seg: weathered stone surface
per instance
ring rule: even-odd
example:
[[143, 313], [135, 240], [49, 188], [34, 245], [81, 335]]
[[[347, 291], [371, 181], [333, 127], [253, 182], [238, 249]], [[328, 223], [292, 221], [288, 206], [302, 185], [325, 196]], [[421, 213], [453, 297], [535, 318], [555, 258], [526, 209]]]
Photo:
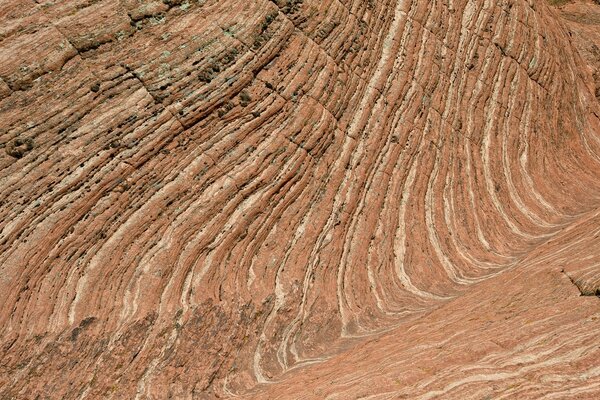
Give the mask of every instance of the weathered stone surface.
[[597, 398], [600, 394], [599, 344], [600, 300], [600, 108], [597, 97], [600, 6], [590, 2], [570, 2], [554, 9], [542, 0], [447, 1], [277, 0], [138, 0], [0, 1], [0, 253], [0, 397], [9, 399], [150, 398], [429, 398]]

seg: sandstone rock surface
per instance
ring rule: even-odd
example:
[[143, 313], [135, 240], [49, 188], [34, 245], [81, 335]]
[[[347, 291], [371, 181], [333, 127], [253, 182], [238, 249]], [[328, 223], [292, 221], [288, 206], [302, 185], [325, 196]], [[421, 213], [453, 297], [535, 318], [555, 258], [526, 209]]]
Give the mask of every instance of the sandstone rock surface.
[[0, 399], [205, 399], [237, 397], [263, 399], [600, 398], [600, 86], [600, 6], [591, 1], [568, 2], [555, 9], [542, 0], [0, 0]]

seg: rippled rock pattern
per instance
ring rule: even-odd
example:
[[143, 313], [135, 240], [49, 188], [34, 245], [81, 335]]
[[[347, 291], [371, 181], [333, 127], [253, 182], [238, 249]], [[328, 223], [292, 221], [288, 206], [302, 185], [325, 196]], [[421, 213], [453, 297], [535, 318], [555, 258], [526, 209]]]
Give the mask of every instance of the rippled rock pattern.
[[600, 300], [600, 110], [594, 76], [599, 76], [592, 43], [600, 43], [593, 18], [598, 6], [589, 1], [553, 9], [543, 0], [75, 0], [57, 1], [0, 0], [0, 389], [2, 399], [85, 399], [340, 398], [596, 398], [600, 395]]

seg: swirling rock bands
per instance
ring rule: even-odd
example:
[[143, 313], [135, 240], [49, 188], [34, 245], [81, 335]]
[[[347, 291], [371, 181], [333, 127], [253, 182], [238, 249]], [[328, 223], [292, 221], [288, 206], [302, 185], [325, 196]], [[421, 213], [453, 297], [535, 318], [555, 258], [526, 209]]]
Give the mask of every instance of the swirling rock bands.
[[236, 1], [143, 1], [125, 0], [38, 2], [0, 2], [0, 140], [5, 150], [0, 157], [0, 350], [0, 395], [9, 398], [206, 398], [239, 396], [263, 398], [434, 397], [595, 397], [600, 391], [597, 339], [598, 303], [595, 296], [600, 280], [597, 224], [600, 182], [600, 113], [587, 70], [567, 33], [571, 30], [542, 0], [448, 1]]

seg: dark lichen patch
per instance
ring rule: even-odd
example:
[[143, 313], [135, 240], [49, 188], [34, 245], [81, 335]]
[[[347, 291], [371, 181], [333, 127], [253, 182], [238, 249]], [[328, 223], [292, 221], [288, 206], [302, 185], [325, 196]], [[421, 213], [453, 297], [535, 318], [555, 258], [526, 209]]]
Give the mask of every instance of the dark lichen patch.
[[199, 80], [205, 83], [209, 83], [216, 77], [219, 72], [221, 72], [221, 67], [218, 63], [213, 63], [213, 64], [203, 70], [199, 72], [198, 77]]
[[234, 108], [234, 106], [231, 102], [227, 102], [219, 109], [217, 113], [219, 117], [220, 118], [224, 117], [226, 114]]
[[262, 23], [261, 24], [261, 30], [260, 32], [261, 34], [265, 32], [269, 27], [272, 22], [277, 18], [278, 14], [279, 13], [275, 11], [266, 16]]
[[286, 0], [281, 10], [284, 14], [293, 14], [298, 12], [300, 8], [300, 7], [303, 3], [303, 0]]
[[249, 95], [247, 91], [245, 91], [245, 90], [241, 92], [239, 96], [240, 98], [240, 104], [242, 107], [246, 107], [251, 101], [252, 100], [250, 95]]
[[7, 144], [5, 150], [8, 155], [17, 159], [21, 158], [27, 153], [33, 149], [34, 145], [33, 139], [29, 138], [16, 138]]
[[92, 316], [84, 319], [80, 322], [79, 326], [78, 326], [71, 331], [70, 340], [72, 341], [76, 341], [79, 336], [83, 331], [97, 320], [97, 318]]

